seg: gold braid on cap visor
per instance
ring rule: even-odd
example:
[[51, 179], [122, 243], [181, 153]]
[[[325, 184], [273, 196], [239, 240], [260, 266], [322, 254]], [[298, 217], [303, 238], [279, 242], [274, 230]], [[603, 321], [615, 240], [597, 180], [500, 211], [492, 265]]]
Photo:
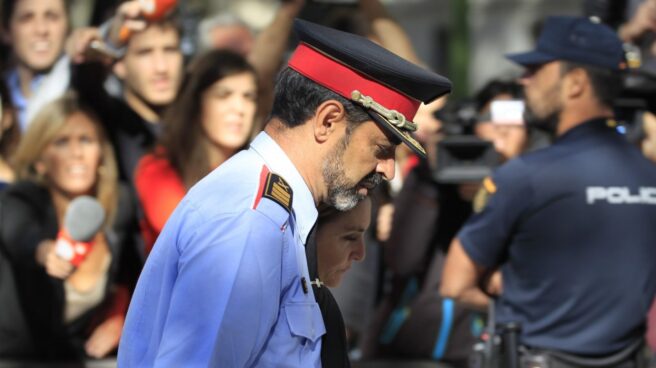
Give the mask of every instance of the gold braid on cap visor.
[[374, 101], [372, 97], [364, 95], [358, 90], [351, 91], [351, 99], [366, 108], [372, 110], [382, 116], [390, 123], [399, 129], [413, 132], [417, 130], [416, 124], [407, 120], [403, 114], [395, 110], [391, 110]]

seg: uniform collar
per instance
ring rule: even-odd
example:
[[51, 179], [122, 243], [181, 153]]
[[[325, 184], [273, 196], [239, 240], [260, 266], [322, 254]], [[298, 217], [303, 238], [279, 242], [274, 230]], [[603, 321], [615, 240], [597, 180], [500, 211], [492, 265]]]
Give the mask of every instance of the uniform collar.
[[312, 194], [299, 172], [279, 145], [265, 132], [260, 132], [254, 140], [250, 143], [250, 148], [260, 155], [270, 170], [284, 178], [291, 186], [293, 193], [292, 207], [294, 212], [302, 240], [305, 244], [309, 234], [316, 221], [318, 214]]
[[589, 132], [601, 130], [615, 131], [616, 124], [617, 125], [613, 119], [603, 117], [599, 117], [588, 120], [572, 128], [567, 131], [561, 136], [556, 139], [554, 143], [562, 142], [566, 142], [581, 137], [585, 137], [589, 135]]

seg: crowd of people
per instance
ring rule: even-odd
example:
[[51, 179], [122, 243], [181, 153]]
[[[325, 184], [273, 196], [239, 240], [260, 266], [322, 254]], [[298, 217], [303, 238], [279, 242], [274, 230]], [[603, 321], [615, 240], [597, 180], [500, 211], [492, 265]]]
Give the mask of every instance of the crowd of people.
[[[303, 0], [281, 1], [272, 21], [257, 34], [231, 13], [209, 17], [199, 23], [197, 54], [182, 54], [183, 27], [175, 9], [151, 19], [142, 0], [120, 1], [101, 24], [72, 29], [69, 0], [2, 0], [1, 26], [5, 41], [0, 69], [0, 362], [77, 362], [105, 358], [118, 359], [119, 366], [302, 366], [347, 367], [358, 361], [441, 362], [457, 368], [470, 366], [476, 344], [491, 342], [489, 321], [519, 322], [523, 357], [551, 359], [552, 367], [582, 367], [627, 351], [628, 357], [612, 366], [637, 368], [639, 359], [656, 364], [656, 121], [651, 100], [625, 123], [612, 120], [628, 64], [625, 42], [642, 46], [646, 73], [652, 59], [656, 6], [652, 0], [637, 2], [624, 22], [611, 17], [606, 2], [587, 1], [585, 11], [597, 17], [548, 17], [533, 52], [508, 57], [526, 70], [517, 80], [500, 78], [490, 81], [466, 102], [473, 114], [463, 121], [462, 105], [447, 99], [452, 84], [422, 63], [408, 36], [379, 0], [359, 0], [356, 12], [329, 18], [328, 28], [297, 19], [306, 4]], [[439, 144], [462, 134], [495, 152], [488, 176], [446, 181], [437, 174], [444, 163]], [[73, 214], [74, 202], [85, 196], [102, 207], [102, 224], [86, 232], [87, 213]], [[523, 121], [498, 119], [495, 105], [524, 100]], [[299, 45], [287, 44], [295, 32]]]

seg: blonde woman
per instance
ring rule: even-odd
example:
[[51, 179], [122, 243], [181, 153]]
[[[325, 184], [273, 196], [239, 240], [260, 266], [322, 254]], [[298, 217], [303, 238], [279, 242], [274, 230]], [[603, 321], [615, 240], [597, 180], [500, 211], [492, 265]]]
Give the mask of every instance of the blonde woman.
[[[97, 118], [91, 111], [80, 104], [75, 94], [69, 93], [45, 106], [34, 119], [23, 137], [14, 157], [18, 181], [6, 189], [1, 199], [0, 239], [14, 269], [18, 294], [32, 339], [32, 353], [25, 358], [51, 360], [82, 360], [88, 357], [103, 357], [115, 350], [120, 336], [131, 282], [138, 274], [128, 271], [138, 262], [128, 261], [135, 252], [131, 239], [134, 220], [132, 202], [127, 190], [118, 185], [116, 164], [113, 151]], [[93, 246], [82, 262], [77, 267], [55, 254], [55, 240], [69, 205], [73, 199], [83, 194], [97, 198], [107, 214], [106, 223], [94, 237]]]

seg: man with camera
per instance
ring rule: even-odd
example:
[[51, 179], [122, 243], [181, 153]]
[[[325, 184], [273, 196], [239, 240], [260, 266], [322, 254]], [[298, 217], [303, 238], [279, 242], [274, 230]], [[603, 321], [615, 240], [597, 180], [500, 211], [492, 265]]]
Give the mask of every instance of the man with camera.
[[497, 294], [495, 317], [499, 323], [520, 325], [519, 340], [524, 360], [537, 358], [553, 367], [597, 366], [604, 359], [604, 366], [636, 367], [645, 326], [645, 316], [656, 291], [656, 169], [617, 132], [612, 105], [621, 88], [621, 70], [624, 66], [622, 43], [610, 28], [583, 17], [552, 17], [547, 19], [535, 51], [511, 55], [509, 59], [525, 67], [527, 71], [521, 80], [526, 96], [525, 122], [550, 132], [556, 137], [552, 146], [511, 160], [483, 182], [489, 200], [481, 211], [468, 220], [451, 245], [445, 266], [441, 294], [482, 307], [488, 304], [488, 293]]

